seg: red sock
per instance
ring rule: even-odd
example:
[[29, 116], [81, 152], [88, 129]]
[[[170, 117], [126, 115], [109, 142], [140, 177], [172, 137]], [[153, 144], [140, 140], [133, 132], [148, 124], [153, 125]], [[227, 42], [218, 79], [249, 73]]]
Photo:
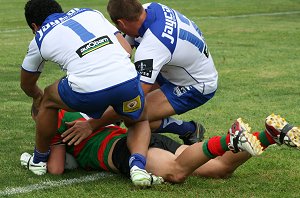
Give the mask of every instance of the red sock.
[[215, 136], [209, 139], [207, 143], [207, 147], [210, 153], [214, 156], [220, 156], [224, 154], [225, 152], [229, 150], [228, 145], [229, 141], [230, 141], [229, 137], [231, 136], [227, 135], [225, 136]]
[[261, 143], [261, 146], [264, 148], [262, 149], [266, 149], [269, 145], [276, 143], [270, 134], [265, 131], [261, 132], [254, 132], [253, 135], [257, 137], [258, 141], [259, 139]]

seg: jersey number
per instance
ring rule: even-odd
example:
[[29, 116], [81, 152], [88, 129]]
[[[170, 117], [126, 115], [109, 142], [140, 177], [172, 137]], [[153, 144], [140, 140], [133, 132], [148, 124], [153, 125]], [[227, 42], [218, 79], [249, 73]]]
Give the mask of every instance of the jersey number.
[[[179, 38], [183, 40], [185, 40], [189, 42], [193, 45], [198, 48], [201, 53], [203, 53], [208, 59], [209, 53], [207, 47], [204, 41], [197, 36], [188, 31], [181, 29], [179, 31]], [[185, 16], [178, 12], [177, 13], [179, 17], [180, 21], [188, 25], [192, 24], [192, 25], [194, 28], [198, 33], [201, 38], [203, 38], [200, 30], [195, 23], [186, 18]]]
[[76, 21], [72, 19], [69, 20], [62, 24], [69, 28], [77, 34], [83, 42], [86, 42], [96, 37], [95, 36], [95, 35], [90, 32], [81, 25], [81, 24]]

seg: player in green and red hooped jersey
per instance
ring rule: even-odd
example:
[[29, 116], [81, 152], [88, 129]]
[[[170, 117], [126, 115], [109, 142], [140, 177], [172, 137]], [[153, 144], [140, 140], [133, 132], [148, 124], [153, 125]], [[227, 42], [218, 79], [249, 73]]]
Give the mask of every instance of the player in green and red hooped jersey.
[[[148, 159], [146, 169], [156, 175], [162, 176], [164, 180], [175, 183], [182, 182], [191, 174], [201, 176], [215, 178], [224, 178], [230, 176], [237, 168], [252, 156], [246, 152], [238, 152], [242, 149], [249, 149], [246, 145], [241, 145], [235, 150], [234, 145], [235, 140], [230, 137], [236, 132], [240, 134], [255, 149], [251, 151], [253, 155], [260, 154], [262, 149], [266, 149], [269, 145], [277, 143], [280, 144], [284, 143], [290, 146], [299, 147], [300, 128], [289, 125], [282, 117], [271, 115], [266, 118], [266, 129], [262, 132], [254, 132], [253, 136], [248, 133], [250, 129], [247, 124], [243, 123], [241, 119], [237, 119], [230, 129], [228, 135], [213, 137], [203, 143], [197, 143], [191, 146], [182, 145], [164, 136], [157, 134], [152, 134], [148, 152]], [[109, 126], [100, 129], [92, 134], [83, 142], [76, 146], [65, 146], [61, 142], [61, 137], [58, 135], [52, 140], [53, 144], [48, 164], [48, 172], [55, 174], [61, 174], [64, 168], [63, 164], [58, 164], [64, 161], [65, 154], [61, 159], [57, 151], [66, 148], [66, 151], [74, 155], [81, 167], [89, 169], [101, 169], [116, 172], [118, 171], [129, 176], [128, 158], [130, 155], [126, 143], [126, 130], [116, 126]], [[87, 120], [85, 114], [60, 111], [59, 113], [58, 134], [60, 134], [68, 128], [65, 122], [69, 122], [75, 120]], [[225, 152], [229, 150], [228, 143], [230, 148], [239, 153]], [[260, 142], [255, 139], [258, 138]]]

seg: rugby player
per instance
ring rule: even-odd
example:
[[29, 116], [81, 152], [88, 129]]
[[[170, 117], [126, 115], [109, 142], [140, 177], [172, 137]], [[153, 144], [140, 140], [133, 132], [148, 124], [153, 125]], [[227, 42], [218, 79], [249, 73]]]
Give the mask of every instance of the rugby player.
[[[147, 171], [162, 177], [153, 176], [153, 182], [162, 181], [166, 181], [174, 183], [181, 183], [190, 175], [214, 178], [226, 178], [232, 175], [235, 170], [253, 156], [261, 154], [268, 146], [276, 143], [280, 145], [285, 144], [292, 147], [300, 148], [300, 129], [291, 125], [283, 118], [277, 115], [272, 114], [266, 118], [264, 131], [250, 134], [250, 127], [240, 119], [236, 120], [229, 130], [227, 135], [221, 136], [215, 136], [203, 142], [194, 144], [192, 146], [182, 145], [167, 137], [159, 134], [152, 134], [147, 155], [148, 159], [146, 167]], [[128, 160], [130, 153], [126, 144], [126, 130], [116, 126], [109, 126], [100, 128], [88, 137], [86, 140], [75, 146], [62, 143], [62, 139], [61, 135], [68, 127], [67, 122], [78, 120], [88, 120], [88, 116], [82, 113], [74, 112], [67, 112], [62, 110], [59, 113], [58, 133], [52, 140], [51, 153], [48, 162], [48, 172], [52, 174], [63, 174], [65, 162], [70, 160], [65, 158], [66, 152], [75, 157], [80, 167], [90, 170], [103, 170], [123, 174], [129, 177], [129, 169]], [[21, 155], [21, 165], [28, 168], [28, 161], [32, 156], [26, 152]]]
[[[29, 45], [28, 52], [22, 64], [21, 71], [21, 88], [33, 101], [32, 109], [35, 114], [38, 112], [36, 123], [36, 146], [34, 150], [34, 156], [29, 163], [34, 173], [40, 175], [46, 172], [45, 165], [50, 152], [49, 148], [51, 140], [57, 130], [57, 113], [59, 109], [84, 112], [94, 118], [100, 118], [108, 107], [113, 108], [117, 114], [121, 116], [128, 128], [127, 142], [131, 155], [130, 159], [131, 177], [134, 185], [149, 186], [151, 182], [151, 177], [145, 170], [147, 149], [150, 139], [150, 129], [145, 104], [144, 95], [139, 80], [139, 75], [130, 59], [130, 46], [117, 29], [98, 10], [76, 8], [64, 13], [60, 5], [54, 0], [29, 0], [25, 6], [25, 17], [28, 24], [35, 36]], [[37, 83], [46, 61], [51, 61], [60, 65], [61, 69], [68, 74], [42, 91]], [[39, 166], [38, 170], [33, 168]]]
[[[126, 38], [132, 46], [136, 48], [134, 59], [135, 66], [141, 75], [140, 79], [144, 93], [146, 94], [148, 110], [148, 119], [150, 123], [151, 130], [158, 133], [169, 132], [178, 134], [185, 144], [192, 144], [202, 140], [204, 131], [204, 127], [200, 124], [178, 120], [169, 116], [185, 113], [202, 105], [209, 101], [214, 95], [217, 89], [218, 74], [204, 38], [203, 34], [200, 29], [195, 23], [179, 12], [165, 5], [158, 3], [150, 3], [143, 5], [137, 0], [109, 0], [107, 9], [111, 19], [119, 30], [126, 34]], [[71, 143], [77, 144], [81, 141], [89, 134], [100, 126], [104, 126], [113, 121], [114, 112], [106, 112], [108, 115], [99, 120], [90, 120], [86, 123], [78, 122], [69, 130], [64, 133], [65, 141], [72, 139]], [[159, 84], [159, 88], [153, 90], [155, 82]], [[82, 127], [86, 134], [80, 135]]]

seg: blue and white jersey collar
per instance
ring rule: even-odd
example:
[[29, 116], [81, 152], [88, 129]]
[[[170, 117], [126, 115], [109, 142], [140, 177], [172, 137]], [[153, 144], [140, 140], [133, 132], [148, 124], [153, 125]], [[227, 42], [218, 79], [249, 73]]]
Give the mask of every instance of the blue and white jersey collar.
[[148, 8], [146, 9], [145, 10], [147, 14], [146, 18], [144, 22], [140, 28], [138, 32], [139, 32], [140, 37], [143, 37], [144, 34], [151, 25], [155, 22], [156, 18], [156, 16], [154, 10]]

